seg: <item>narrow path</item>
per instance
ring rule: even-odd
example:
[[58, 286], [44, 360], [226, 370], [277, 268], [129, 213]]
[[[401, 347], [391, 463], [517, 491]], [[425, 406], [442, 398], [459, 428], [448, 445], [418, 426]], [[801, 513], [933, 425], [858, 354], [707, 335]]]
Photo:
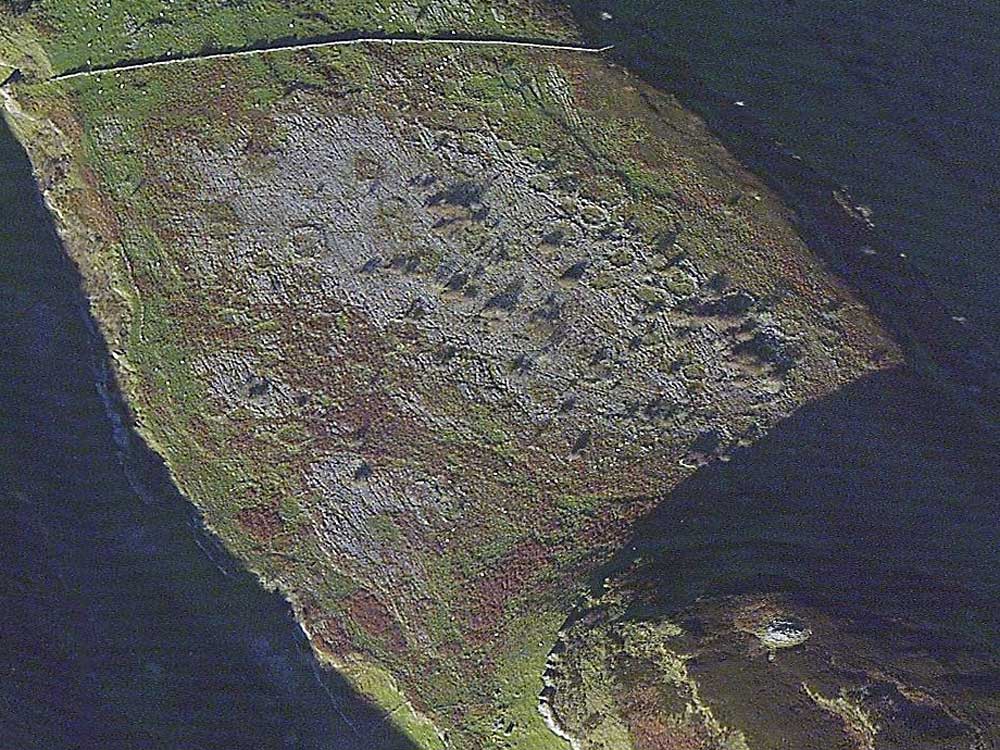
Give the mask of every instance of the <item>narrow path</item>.
[[169, 66], [206, 60], [233, 58], [257, 55], [271, 52], [318, 49], [341, 46], [377, 44], [390, 46], [399, 45], [428, 45], [510, 47], [591, 54], [599, 54], [612, 49], [613, 45], [590, 47], [584, 45], [541, 40], [509, 38], [478, 38], [446, 36], [348, 36], [337, 38], [328, 38], [316, 41], [299, 41], [233, 50], [171, 56], [152, 60], [119, 63], [66, 72], [52, 76], [49, 80], [55, 81], [94, 76], [109, 72], [119, 72]]

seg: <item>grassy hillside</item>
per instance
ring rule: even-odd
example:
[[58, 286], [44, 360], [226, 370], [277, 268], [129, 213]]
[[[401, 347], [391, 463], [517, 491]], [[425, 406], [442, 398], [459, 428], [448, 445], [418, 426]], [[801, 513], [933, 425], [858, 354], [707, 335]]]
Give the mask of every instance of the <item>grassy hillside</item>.
[[140, 430], [168, 462], [180, 486], [235, 555], [291, 599], [315, 646], [425, 747], [563, 748], [538, 711], [544, 665], [557, 632], [592, 569], [618, 548], [633, 521], [696, 468], [753, 441], [794, 408], [899, 358], [869, 315], [808, 253], [780, 205], [676, 105], [594, 56], [562, 52], [440, 46], [290, 51], [45, 82], [43, 73], [209, 47], [252, 45], [287, 34], [306, 35], [363, 27], [573, 36], [532, 7], [509, 3], [478, 13], [461, 4], [355, 4], [349, 14], [313, 4], [202, 4], [116, 3], [91, 6], [41, 2], [10, 18], [0, 56], [37, 74], [12, 88], [9, 119], [26, 142], [90, 294]]
[[17, 23], [29, 25], [42, 42], [54, 71], [103, 66], [127, 60], [143, 60], [201, 51], [248, 47], [283, 39], [305, 39], [356, 31], [433, 34], [450, 32], [473, 35], [507, 35], [523, 37], [558, 37], [571, 32], [569, 25], [541, 3], [518, 0], [506, 0], [502, 3], [472, 2], [455, 3], [438, 0], [417, 0], [413, 2], [379, 2], [372, 0], [339, 3], [296, 0], [99, 0], [76, 2], [70, 0], [2, 0], [0, 10]]

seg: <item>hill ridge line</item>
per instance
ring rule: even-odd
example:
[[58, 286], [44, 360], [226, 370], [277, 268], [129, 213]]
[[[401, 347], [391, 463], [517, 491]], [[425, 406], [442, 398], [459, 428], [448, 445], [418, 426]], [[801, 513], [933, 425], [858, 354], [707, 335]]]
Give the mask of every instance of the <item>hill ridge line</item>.
[[168, 56], [158, 58], [120, 62], [99, 66], [72, 69], [49, 77], [47, 81], [61, 81], [100, 75], [104, 73], [123, 72], [211, 60], [244, 57], [274, 52], [304, 50], [356, 45], [379, 44], [388, 46], [405, 45], [494, 46], [598, 54], [611, 50], [614, 45], [595, 47], [580, 44], [543, 39], [508, 37], [485, 37], [441, 35], [359, 35], [352, 35], [270, 44], [250, 47]]

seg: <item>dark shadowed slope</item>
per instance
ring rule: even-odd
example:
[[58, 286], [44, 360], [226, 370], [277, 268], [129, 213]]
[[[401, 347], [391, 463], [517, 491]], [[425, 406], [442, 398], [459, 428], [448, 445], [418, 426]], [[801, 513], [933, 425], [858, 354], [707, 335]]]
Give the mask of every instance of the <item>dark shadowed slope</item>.
[[903, 368], [872, 375], [798, 411], [755, 444], [704, 468], [672, 492], [646, 520], [564, 629], [550, 660], [546, 698], [565, 729], [589, 750], [613, 750], [625, 740], [607, 740], [608, 727], [626, 727], [638, 747], [682, 747], [829, 750], [988, 750], [1000, 742], [1000, 622], [994, 605], [1000, 596], [1000, 525], [997, 520], [1000, 453], [996, 432], [978, 427], [913, 373]]
[[95, 385], [95, 373], [107, 355], [98, 339], [89, 333], [78, 277], [64, 256], [30, 174], [26, 156], [0, 120], [0, 590], [0, 747], [24, 749], [198, 748], [391, 748], [408, 746], [382, 714], [358, 698], [337, 674], [321, 670], [284, 600], [265, 591], [206, 534], [192, 509], [173, 487], [156, 457], [129, 431], [127, 463], [143, 498], [128, 483], [113, 439], [110, 420]]
[[897, 617], [997, 647], [1000, 621], [994, 605], [1000, 595], [1000, 443], [995, 432], [977, 426], [922, 380], [903, 368], [866, 377], [831, 396], [804, 407], [751, 447], [736, 451], [730, 461], [709, 465], [675, 490], [641, 526], [624, 554], [647, 560], [632, 575], [648, 606], [664, 610], [686, 605], [701, 596], [790, 591], [836, 613], [863, 612], [882, 618]]
[[[996, 408], [1000, 310], [995, 269], [1000, 232], [998, 127], [1000, 104], [1000, 6], [988, 0], [954, 5], [938, 2], [893, 4], [831, 0], [808, 3], [791, 0], [681, 0], [667, 4], [653, 0], [579, 1], [570, 3], [596, 43], [615, 43], [615, 56], [655, 85], [670, 90], [705, 118], [727, 147], [801, 213], [811, 246], [856, 286], [906, 344], [912, 338], [933, 361]], [[832, 193], [845, 186], [851, 194], [843, 199], [870, 208], [874, 229], [847, 221]], [[613, 20], [601, 20], [600, 12], [611, 12]]]

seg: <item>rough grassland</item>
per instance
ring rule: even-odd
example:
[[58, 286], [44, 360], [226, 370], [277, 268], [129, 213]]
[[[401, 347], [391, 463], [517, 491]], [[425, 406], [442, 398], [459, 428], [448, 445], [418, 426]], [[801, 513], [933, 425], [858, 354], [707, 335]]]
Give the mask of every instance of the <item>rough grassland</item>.
[[[563, 746], [537, 713], [546, 656], [588, 572], [614, 550], [633, 520], [700, 464], [750, 441], [801, 404], [895, 360], [896, 354], [867, 313], [812, 260], [777, 203], [676, 106], [596, 58], [521, 51], [440, 48], [288, 52], [57, 82], [16, 84], [13, 123], [25, 140], [88, 288], [140, 428], [168, 462], [180, 485], [231, 549], [292, 600], [318, 651], [343, 669], [424, 746], [538, 748]], [[162, 6], [142, 48], [126, 49], [137, 16], [67, 4], [44, 3], [10, 25], [4, 53], [35, 37], [34, 70], [62, 70], [86, 63], [84, 27], [100, 22], [106, 57], [148, 57], [176, 43], [231, 46], [275, 36], [290, 12], [299, 20], [316, 13], [230, 4], [189, 16], [183, 3]], [[326, 30], [372, 24], [480, 24], [480, 16], [432, 4], [423, 13], [382, 10], [326, 15]], [[481, 28], [527, 34], [546, 24], [510, 5]], [[215, 23], [239, 33], [211, 37]]]
[[55, 71], [108, 65], [126, 60], [142, 60], [201, 51], [248, 47], [280, 39], [305, 39], [357, 30], [373, 32], [437, 34], [451, 32], [484, 36], [567, 37], [571, 29], [550, 10], [538, 3], [521, 0], [487, 3], [480, 0], [458, 3], [441, 0], [414, 0], [410, 2], [378, 2], [374, 0], [325, 3], [305, 0], [47, 0], [4, 0], [0, 5], [10, 23], [32, 28], [43, 39], [47, 59]]
[[632, 594], [609, 582], [609, 592], [589, 602], [585, 613], [561, 634], [558, 655], [551, 659], [546, 675], [547, 697], [564, 730], [576, 738], [579, 750], [616, 750], [622, 747], [713, 750], [780, 750], [787, 747], [851, 750], [948, 748], [954, 750], [991, 747], [1000, 701], [987, 690], [978, 691], [954, 677], [956, 673], [985, 674], [983, 655], [957, 650], [944, 655], [913, 647], [921, 638], [919, 629], [897, 624], [875, 639], [859, 621], [826, 614], [788, 596], [726, 597], [703, 601], [670, 616], [638, 619], [624, 615]]

